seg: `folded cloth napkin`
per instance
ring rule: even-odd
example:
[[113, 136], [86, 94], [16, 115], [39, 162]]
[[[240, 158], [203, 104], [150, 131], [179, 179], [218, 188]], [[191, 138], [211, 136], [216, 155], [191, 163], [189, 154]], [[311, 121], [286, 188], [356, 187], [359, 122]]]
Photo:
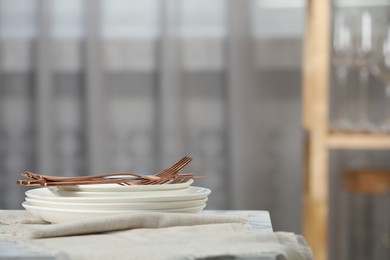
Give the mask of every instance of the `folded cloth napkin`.
[[26, 212], [20, 214], [12, 211], [0, 211], [0, 224], [8, 224], [7, 226], [0, 225], [0, 233], [5, 233], [9, 235], [27, 238], [36, 238], [55, 237], [75, 235], [81, 235], [121, 230], [144, 228], [159, 228], [175, 226], [186, 226], [210, 224], [229, 223], [235, 223], [248, 224], [247, 216], [241, 215], [236, 216], [218, 215], [217, 214], [209, 215], [178, 213], [173, 214], [171, 213], [145, 212], [135, 213], [126, 213], [103, 216], [92, 217], [86, 220], [81, 220], [55, 224], [51, 224], [35, 218], [30, 215]]
[[[250, 230], [250, 226], [246, 222], [246, 218], [242, 216], [204, 215], [194, 214], [140, 213], [122, 214], [60, 224], [20, 224], [24, 223], [40, 223], [26, 214], [22, 216], [12, 212], [0, 212], [0, 238], [8, 238], [37, 250], [55, 255], [57, 259], [152, 259], [255, 259], [312, 259], [310, 249], [306, 244], [301, 242], [295, 234], [283, 232], [261, 232]], [[39, 239], [31, 239], [31, 237], [39, 237]], [[14, 216], [11, 221], [10, 216]]]

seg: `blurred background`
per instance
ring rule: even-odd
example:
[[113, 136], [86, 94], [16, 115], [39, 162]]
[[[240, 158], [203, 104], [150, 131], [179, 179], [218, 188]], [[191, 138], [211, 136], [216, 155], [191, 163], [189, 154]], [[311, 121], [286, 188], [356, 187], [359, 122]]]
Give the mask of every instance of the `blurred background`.
[[[207, 209], [269, 210], [274, 229], [301, 233], [303, 146], [301, 85], [302, 41], [304, 36], [306, 0], [66, 0], [0, 0], [0, 209], [20, 209], [25, 189], [14, 184], [24, 170], [53, 175], [70, 176], [122, 171], [152, 174], [170, 165], [186, 155], [195, 159], [186, 169], [199, 175], [209, 176], [204, 180], [197, 180], [194, 185], [207, 187], [212, 190]], [[331, 152], [330, 195], [330, 259], [386, 259], [389, 250], [378, 241], [384, 222], [383, 205], [390, 205], [381, 195], [375, 200], [345, 194], [340, 187], [339, 173], [345, 168], [367, 166], [390, 167], [389, 151], [339, 150]], [[389, 0], [359, 1], [333, 1], [335, 41], [331, 44], [335, 58], [339, 49], [344, 58], [354, 30], [359, 27], [361, 14], [368, 10], [372, 29], [382, 36], [389, 13]], [[342, 58], [331, 67], [331, 121], [337, 127], [345, 127], [345, 121], [361, 121], [362, 113], [356, 114], [355, 106], [361, 102], [357, 87], [359, 67], [350, 65], [350, 60]], [[376, 125], [386, 116], [383, 107], [387, 102], [383, 80], [370, 74], [370, 89], [366, 96], [369, 103], [369, 116]], [[344, 81], [343, 72], [337, 69], [340, 62], [348, 67], [348, 80]], [[360, 246], [363, 251], [355, 254], [353, 249]], [[347, 86], [340, 91], [343, 81]]]

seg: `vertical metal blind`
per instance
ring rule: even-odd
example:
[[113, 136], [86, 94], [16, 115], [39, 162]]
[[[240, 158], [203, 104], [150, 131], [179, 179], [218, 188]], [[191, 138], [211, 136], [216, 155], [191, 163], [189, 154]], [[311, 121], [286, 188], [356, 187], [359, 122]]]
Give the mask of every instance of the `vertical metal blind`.
[[209, 177], [195, 184], [213, 189], [207, 207], [218, 209], [266, 209], [272, 212], [274, 226], [278, 229], [300, 231], [300, 154], [296, 147], [300, 147], [300, 41], [303, 30], [303, 1], [296, 0], [297, 5], [284, 8], [265, 0], [215, 0], [209, 1], [185, 0], [0, 0], [0, 176], [0, 208], [18, 208], [24, 199], [23, 188], [14, 185], [21, 171], [28, 170], [59, 175], [81, 175], [112, 171], [131, 171], [148, 174], [166, 167], [185, 154], [195, 158], [186, 170]]

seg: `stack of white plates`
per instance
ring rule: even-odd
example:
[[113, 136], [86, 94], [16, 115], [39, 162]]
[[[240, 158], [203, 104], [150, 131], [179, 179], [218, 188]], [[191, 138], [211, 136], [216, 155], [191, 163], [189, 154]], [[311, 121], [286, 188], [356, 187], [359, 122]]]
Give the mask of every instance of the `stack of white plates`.
[[58, 223], [88, 218], [99, 215], [106, 215], [119, 213], [147, 211], [162, 212], [189, 213], [197, 213], [204, 209], [211, 190], [206, 188], [191, 186], [193, 179], [185, 183], [154, 185], [122, 186], [115, 184], [84, 185], [74, 186], [63, 186], [33, 189], [26, 192], [26, 198], [23, 207], [32, 214], [37, 217], [52, 223]]

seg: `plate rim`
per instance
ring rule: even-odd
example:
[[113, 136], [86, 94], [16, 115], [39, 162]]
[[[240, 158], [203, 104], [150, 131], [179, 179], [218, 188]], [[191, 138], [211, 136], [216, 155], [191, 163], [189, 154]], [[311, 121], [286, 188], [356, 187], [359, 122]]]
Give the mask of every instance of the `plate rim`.
[[[77, 206], [98, 206], [102, 207], [107, 206], [118, 206], [116, 207], [124, 206], [122, 207], [129, 206], [139, 206], [144, 205], [151, 206], [154, 204], [162, 205], [167, 207], [171, 204], [179, 203], [192, 202], [198, 204], [205, 203], [208, 201], [208, 197], [204, 198], [192, 200], [177, 201], [155, 202], [140, 202], [118, 203], [112, 202], [114, 203], [92, 203], [82, 202], [78, 203], [72, 202], [73, 203], [65, 202], [59, 202], [36, 199], [28, 197], [26, 197], [24, 201], [33, 206], [55, 208], [59, 208], [62, 206], [70, 206], [68, 207]], [[49, 206], [33, 205], [35, 201], [36, 204], [40, 202], [45, 203], [52, 204], [52, 206]], [[173, 207], [178, 207], [180, 208], [184, 206], [170, 206]], [[185, 206], [183, 207], [187, 207], [189, 206]], [[55, 206], [58, 205], [58, 207]], [[137, 210], [139, 209], [134, 209]]]

